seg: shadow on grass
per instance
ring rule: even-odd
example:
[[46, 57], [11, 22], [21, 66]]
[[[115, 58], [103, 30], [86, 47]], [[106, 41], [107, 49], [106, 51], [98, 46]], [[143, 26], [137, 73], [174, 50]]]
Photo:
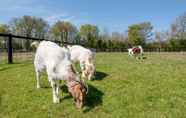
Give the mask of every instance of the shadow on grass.
[[5, 68], [0, 68], [0, 71], [5, 71], [9, 69], [11, 67], [3, 67]]
[[88, 94], [86, 98], [86, 102], [85, 107], [87, 108], [82, 111], [84, 112], [88, 112], [93, 109], [95, 109], [93, 108], [99, 105], [102, 105], [102, 98], [104, 94], [104, 93], [93, 86], [92, 85], [88, 85], [88, 91], [89, 89]]
[[103, 80], [106, 76], [107, 78], [108, 74], [103, 72], [97, 71], [96, 70], [95, 78], [92, 80]]
[[64, 84], [60, 87], [62, 92], [67, 93], [68, 93], [68, 89], [66, 85]]
[[[104, 93], [93, 86], [89, 84], [88, 85], [88, 93], [86, 97], [86, 102], [84, 107], [86, 108], [82, 111], [84, 112], [88, 112], [93, 109], [95, 109], [93, 108], [99, 105], [102, 105], [102, 98], [104, 94]], [[62, 85], [64, 86], [61, 86], [62, 93], [68, 93], [68, 89], [66, 85]], [[72, 99], [72, 97], [69, 93], [69, 95], [63, 97], [62, 100], [68, 99]]]
[[63, 96], [63, 93], [68, 93], [68, 95], [63, 97], [62, 100], [68, 99], [72, 98], [72, 97], [68, 91], [68, 89], [66, 85], [62, 85], [60, 88]]
[[5, 90], [4, 92], [1, 88], [0, 93], [0, 108], [1, 110], [2, 100], [2, 95], [5, 94]]
[[51, 89], [53, 88], [49, 85], [45, 85], [43, 86], [42, 87], [42, 88], [47, 89]]

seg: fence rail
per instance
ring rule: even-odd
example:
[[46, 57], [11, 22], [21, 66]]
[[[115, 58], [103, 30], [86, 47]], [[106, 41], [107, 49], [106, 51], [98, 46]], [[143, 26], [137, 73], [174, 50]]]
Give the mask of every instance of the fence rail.
[[[5, 45], [6, 44], [5, 48], [1, 48], [0, 46], [0, 52], [6, 51], [8, 52], [7, 57], [8, 62], [9, 64], [13, 63], [13, 54], [17, 54], [15, 52], [15, 50], [19, 53], [20, 52], [30, 53], [27, 51], [31, 51], [29, 50], [22, 50], [19, 48], [13, 48], [15, 47], [16, 43], [14, 45], [13, 39], [15, 38], [20, 40], [21, 39], [25, 40], [40, 41], [46, 40], [47, 41], [52, 41], [61, 45], [61, 44], [64, 45], [75, 45], [78, 43], [61, 42], [63, 41], [52, 40], [37, 38], [31, 37], [21, 36], [10, 34], [6, 34], [0, 33], [0, 37], [8, 37], [4, 40], [6, 41]], [[181, 47], [179, 48], [144, 48], [144, 52], [186, 52], [186, 47]], [[126, 52], [128, 51], [126, 47], [124, 48], [96, 48], [96, 51], [94, 48], [94, 51], [99, 52]], [[82, 45], [86, 47], [85, 45], [81, 44], [78, 45]], [[15, 49], [14, 52], [13, 49]]]
[[8, 38], [7, 41], [8, 39], [7, 44], [8, 58], [8, 63], [11, 64], [13, 63], [13, 43], [12, 39], [15, 38], [27, 40], [40, 41], [46, 40], [47, 41], [53, 41], [54, 42], [59, 44], [68, 45], [74, 45], [74, 43], [64, 42], [54, 40], [54, 41], [53, 40], [43, 39], [31, 37], [22, 36], [14, 35], [10, 33], [11, 34], [6, 34], [0, 33], [0, 37], [7, 37]]

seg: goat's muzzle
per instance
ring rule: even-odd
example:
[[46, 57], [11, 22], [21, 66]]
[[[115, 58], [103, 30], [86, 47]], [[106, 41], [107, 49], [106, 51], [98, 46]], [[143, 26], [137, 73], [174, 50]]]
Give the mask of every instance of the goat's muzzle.
[[85, 99], [87, 90], [86, 88], [83, 84], [83, 83], [75, 81], [76, 82], [71, 82], [71, 84], [69, 84], [68, 89], [74, 100], [77, 108], [82, 108], [85, 103]]

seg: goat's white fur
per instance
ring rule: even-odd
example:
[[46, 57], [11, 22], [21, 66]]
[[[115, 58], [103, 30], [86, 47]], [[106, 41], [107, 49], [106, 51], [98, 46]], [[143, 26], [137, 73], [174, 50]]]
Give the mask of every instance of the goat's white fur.
[[90, 50], [79, 45], [74, 45], [72, 46], [68, 46], [68, 48], [70, 51], [70, 56], [72, 61], [74, 62], [78, 62], [80, 63], [80, 67], [82, 72], [82, 77], [86, 77], [85, 72], [87, 72], [90, 67], [94, 70], [93, 71], [89, 73], [88, 78], [90, 81], [91, 79], [94, 75], [95, 71], [95, 67], [93, 62], [95, 55], [95, 53]]
[[133, 55], [132, 48], [129, 48], [128, 51], [128, 55], [131, 56]]
[[136, 46], [140, 49], [140, 53], [136, 55], [134, 54], [133, 49], [133, 48], [137, 48], [135, 47], [129, 48], [128, 50], [128, 54], [129, 56], [142, 57], [144, 53], [143, 49], [141, 45]]
[[51, 83], [53, 94], [53, 101], [54, 103], [58, 103], [59, 101], [59, 95], [60, 91], [59, 84], [59, 80], [66, 80], [72, 77], [78, 80], [79, 79], [77, 75], [72, 71], [72, 65], [70, 59], [70, 54], [66, 48], [63, 48], [52, 42], [48, 41], [42, 41], [38, 46], [35, 56], [34, 64], [35, 68], [37, 83], [37, 88], [40, 88], [40, 73], [45, 69], [47, 73], [49, 82]]

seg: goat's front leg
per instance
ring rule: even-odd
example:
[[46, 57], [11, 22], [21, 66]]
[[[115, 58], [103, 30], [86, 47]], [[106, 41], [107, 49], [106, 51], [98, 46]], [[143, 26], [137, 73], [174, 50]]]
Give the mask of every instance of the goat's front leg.
[[36, 78], [37, 84], [37, 88], [40, 88], [40, 73], [37, 69], [36, 72]]
[[82, 74], [81, 75], [82, 78], [86, 78], [87, 77], [86, 74], [85, 70], [86, 70], [85, 66], [85, 62], [84, 61], [80, 61], [80, 66]]
[[[59, 87], [54, 80], [51, 79], [52, 90], [53, 96], [53, 103], [59, 103], [60, 101], [58, 94], [59, 96]], [[57, 88], [57, 86], [58, 86], [58, 87]], [[57, 93], [57, 91], [58, 91], [58, 92]]]
[[56, 82], [56, 90], [57, 96], [59, 99], [60, 102], [60, 94], [61, 90], [60, 87], [60, 83], [61, 81], [60, 80]]

